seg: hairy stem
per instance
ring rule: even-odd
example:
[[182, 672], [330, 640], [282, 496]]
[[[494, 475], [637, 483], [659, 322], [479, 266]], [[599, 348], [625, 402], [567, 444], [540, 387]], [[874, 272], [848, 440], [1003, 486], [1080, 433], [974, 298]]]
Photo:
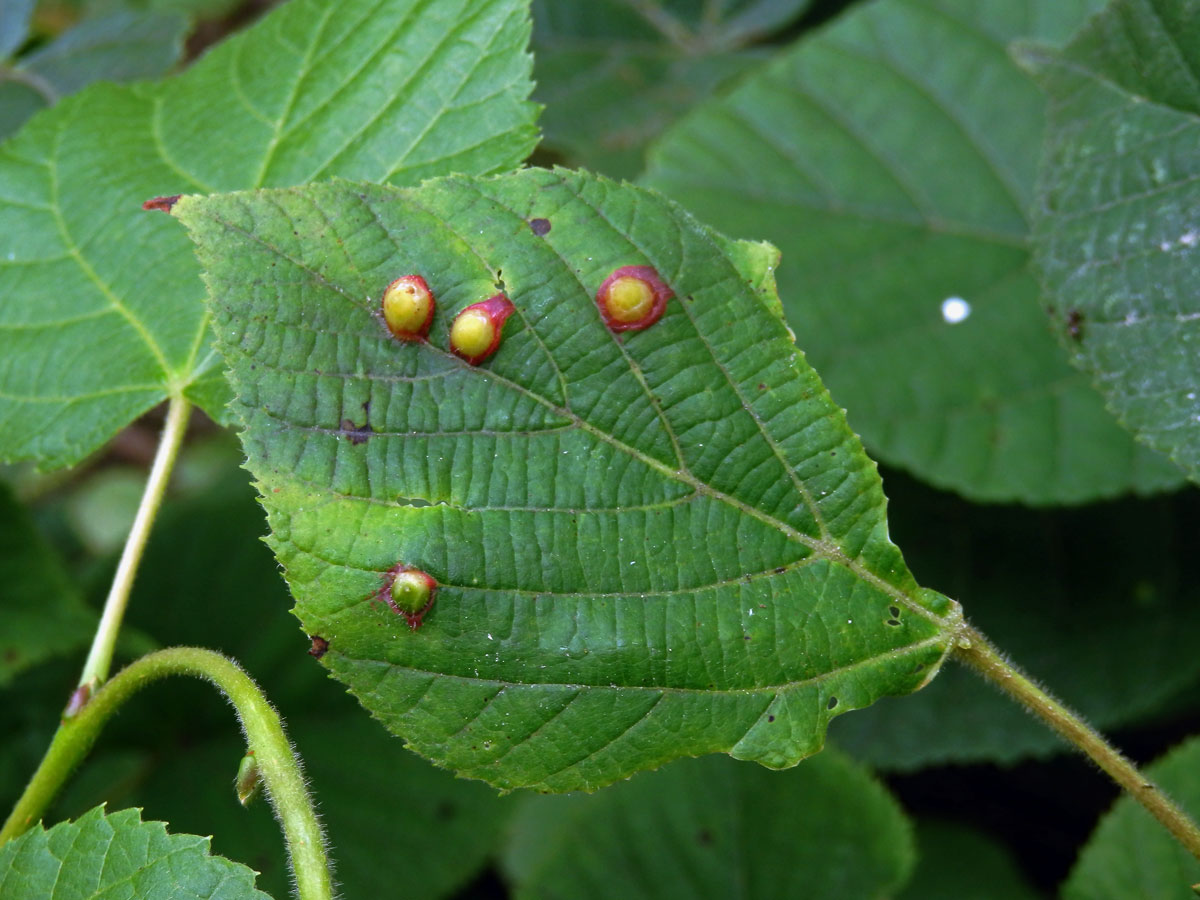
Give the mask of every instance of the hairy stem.
[[1004, 659], [981, 632], [967, 626], [955, 651], [957, 658], [1019, 702], [1071, 744], [1083, 752], [1167, 828], [1177, 841], [1200, 860], [1200, 828], [1148, 778], [1076, 714], [1048, 694], [1028, 677]]
[[155, 518], [162, 501], [186, 428], [191, 409], [191, 403], [180, 394], [170, 399], [165, 423], [156, 454], [135, 519], [120, 559], [79, 683], [91, 689], [104, 682], [110, 670], [114, 648], [137, 571]]
[[73, 769], [83, 759], [111, 715], [132, 695], [152, 682], [171, 675], [185, 675], [203, 678], [216, 686], [234, 706], [246, 738], [248, 749], [254, 753], [264, 784], [282, 827], [300, 900], [328, 900], [332, 895], [332, 882], [319, 823], [301, 771], [300, 762], [289, 742], [279, 716], [256, 684], [235, 662], [211, 650], [184, 647], [156, 651], [133, 662], [100, 688], [79, 710], [62, 722], [46, 754], [0, 832], [0, 845], [17, 836], [38, 820]]

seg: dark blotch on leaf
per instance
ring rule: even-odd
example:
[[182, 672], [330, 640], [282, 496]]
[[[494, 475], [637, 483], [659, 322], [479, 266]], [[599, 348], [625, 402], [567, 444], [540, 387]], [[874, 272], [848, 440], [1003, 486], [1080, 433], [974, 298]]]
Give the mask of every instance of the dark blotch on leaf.
[[707, 846], [713, 844], [713, 836], [710, 830], [706, 828], [702, 828], [697, 832], [696, 839], [700, 845]]
[[1066, 318], [1066, 333], [1074, 342], [1082, 342], [1084, 331], [1084, 317], [1082, 312], [1077, 309], [1072, 309], [1068, 311]]
[[341, 434], [349, 438], [350, 442], [354, 445], [359, 445], [368, 441], [370, 437], [374, 435], [373, 429], [369, 424], [365, 424], [361, 427], [357, 427], [352, 420], [347, 418], [342, 420], [340, 424]]
[[536, 236], [543, 236], [551, 231], [551, 223], [548, 219], [542, 218], [534, 218], [529, 221], [530, 228]]
[[142, 209], [148, 211], [159, 211], [171, 213], [173, 207], [182, 195], [171, 195], [167, 196], [160, 196], [149, 199], [142, 204]]
[[838, 698], [835, 696], [831, 696], [827, 703], [827, 709], [831, 710], [835, 708], [838, 704]]
[[328, 650], [329, 646], [329, 642], [324, 638], [318, 635], [310, 635], [311, 647], [307, 653], [317, 659], [323, 657]]

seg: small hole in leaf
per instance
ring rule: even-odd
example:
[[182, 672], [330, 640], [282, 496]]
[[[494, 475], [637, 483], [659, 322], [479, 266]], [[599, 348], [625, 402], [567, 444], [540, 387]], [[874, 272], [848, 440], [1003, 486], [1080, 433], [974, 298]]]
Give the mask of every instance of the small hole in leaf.
[[835, 696], [831, 696], [828, 701], [827, 705], [827, 709], [831, 710], [835, 708], [838, 704], [838, 698]]

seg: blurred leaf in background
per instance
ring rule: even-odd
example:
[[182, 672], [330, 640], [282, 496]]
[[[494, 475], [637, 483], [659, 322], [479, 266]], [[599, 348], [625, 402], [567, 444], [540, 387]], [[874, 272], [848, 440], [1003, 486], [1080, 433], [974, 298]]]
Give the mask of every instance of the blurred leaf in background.
[[586, 2], [534, 1], [535, 98], [546, 106], [541, 121], [545, 136], [543, 148], [562, 154], [571, 165], [587, 167], [615, 177], [632, 178], [643, 170], [646, 145], [688, 108], [737, 75], [769, 57], [771, 48], [760, 43], [799, 18], [811, 0], [682, 0], [590, 0]]
[[859, 6], [799, 42], [720, 97], [700, 104], [653, 145], [645, 182], [668, 193], [714, 225], [737, 235], [771, 239], [784, 253], [778, 276], [785, 309], [798, 341], [876, 457], [976, 500], [1069, 503], [1178, 486], [1184, 476], [1162, 456], [1135, 443], [1110, 415], [1085, 376], [1071, 369], [1046, 326], [1030, 264], [1029, 220], [1046, 103], [1034, 82], [1009, 59], [1007, 44], [1018, 37], [1063, 40], [1101, 0], [1020, 0], [982, 4], [965, 0], [884, 0]]

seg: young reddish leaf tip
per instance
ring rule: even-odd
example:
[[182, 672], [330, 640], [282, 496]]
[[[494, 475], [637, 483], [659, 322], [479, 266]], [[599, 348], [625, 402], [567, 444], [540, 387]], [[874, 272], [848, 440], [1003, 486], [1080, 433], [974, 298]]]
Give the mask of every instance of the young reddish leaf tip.
[[414, 631], [420, 628], [423, 619], [433, 605], [437, 587], [437, 581], [427, 573], [399, 562], [384, 575], [384, 582], [376, 596], [382, 596], [392, 610], [405, 618], [410, 628]]
[[421, 276], [413, 274], [397, 278], [386, 287], [381, 300], [382, 314], [390, 333], [396, 338], [406, 341], [420, 341], [425, 339], [433, 319], [436, 305], [434, 297], [425, 280]]
[[173, 207], [182, 195], [172, 195], [168, 196], [160, 196], [149, 199], [142, 204], [142, 209], [148, 211], [161, 211], [170, 214]]
[[486, 300], [475, 303], [463, 309], [454, 320], [450, 330], [450, 345], [453, 352], [472, 365], [477, 365], [495, 352], [499, 345], [504, 324], [508, 317], [515, 311], [515, 307], [504, 294], [498, 294]]
[[674, 294], [652, 266], [626, 266], [617, 269], [607, 277], [596, 294], [596, 303], [607, 326], [613, 331], [643, 330], [658, 321], [665, 310], [667, 302]]

